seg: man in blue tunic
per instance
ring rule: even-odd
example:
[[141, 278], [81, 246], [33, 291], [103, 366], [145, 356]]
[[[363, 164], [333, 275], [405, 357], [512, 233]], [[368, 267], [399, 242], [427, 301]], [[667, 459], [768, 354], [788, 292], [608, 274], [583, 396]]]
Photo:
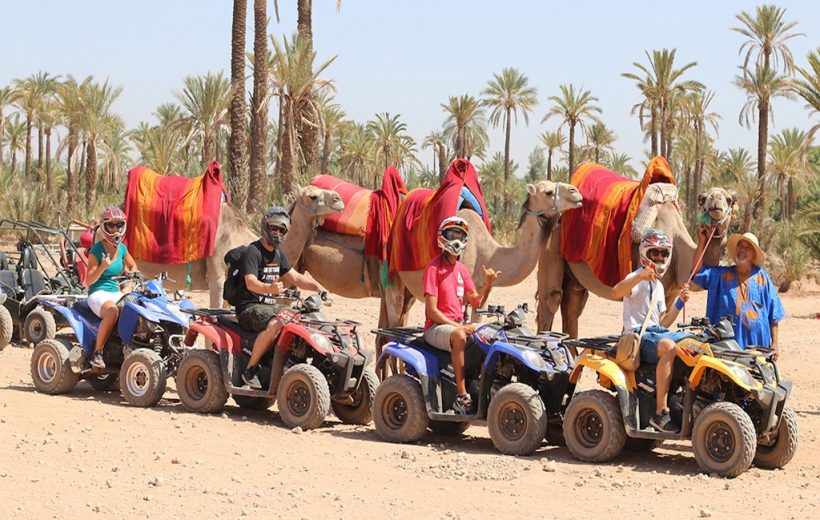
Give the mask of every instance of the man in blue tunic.
[[[694, 284], [708, 291], [706, 315], [713, 324], [729, 315], [733, 316], [736, 339], [741, 347], [771, 348], [774, 352], [773, 359], [777, 360], [778, 336], [778, 324], [785, 316], [785, 312], [775, 287], [769, 275], [763, 268], [765, 256], [755, 235], [751, 233], [730, 235], [726, 247], [729, 258], [733, 260], [735, 265], [729, 266], [702, 267], [692, 280]], [[698, 248], [694, 257], [699, 258], [707, 242], [707, 231], [701, 227], [698, 231]]]

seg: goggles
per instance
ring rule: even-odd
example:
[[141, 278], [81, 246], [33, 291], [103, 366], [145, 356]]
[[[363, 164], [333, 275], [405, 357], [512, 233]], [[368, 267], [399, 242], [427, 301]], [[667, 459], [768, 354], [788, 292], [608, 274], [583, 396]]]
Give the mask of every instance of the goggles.
[[467, 240], [467, 233], [460, 229], [446, 229], [441, 235], [447, 240]]
[[652, 249], [648, 250], [647, 255], [651, 257], [655, 257], [668, 258], [670, 255], [670, 251], [665, 249]]

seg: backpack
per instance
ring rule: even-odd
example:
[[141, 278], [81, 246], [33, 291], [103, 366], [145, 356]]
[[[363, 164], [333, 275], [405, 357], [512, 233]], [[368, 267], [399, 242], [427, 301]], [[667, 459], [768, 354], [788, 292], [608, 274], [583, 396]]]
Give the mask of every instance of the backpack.
[[239, 274], [239, 262], [242, 255], [248, 246], [244, 245], [232, 249], [226, 253], [224, 260], [227, 266], [227, 275], [223, 287], [223, 299], [233, 306], [237, 306], [237, 300], [243, 286], [242, 278]]

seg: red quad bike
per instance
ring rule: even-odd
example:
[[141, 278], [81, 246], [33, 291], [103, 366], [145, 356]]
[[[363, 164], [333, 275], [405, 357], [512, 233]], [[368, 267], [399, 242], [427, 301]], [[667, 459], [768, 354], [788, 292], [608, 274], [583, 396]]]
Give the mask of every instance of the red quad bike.
[[374, 369], [370, 365], [374, 351], [366, 349], [360, 333], [356, 329], [359, 323], [348, 320], [329, 320], [320, 312], [325, 296], [317, 294], [302, 299], [297, 291], [288, 291], [282, 299], [294, 301], [294, 306], [280, 311], [277, 316], [284, 325], [275, 345], [262, 360], [258, 376], [263, 388], [257, 391], [243, 385], [241, 375], [247, 365], [257, 333], [246, 331], [240, 327], [232, 312], [226, 309], [199, 309], [188, 312], [197, 316], [184, 341], [190, 347], [200, 334], [212, 344], [211, 348], [191, 348], [180, 364], [175, 380], [181, 403], [187, 410], [200, 413], [213, 413], [221, 410], [230, 395], [241, 408], [265, 410], [277, 401], [281, 418], [289, 428], [315, 429], [322, 424], [332, 407], [334, 413], [343, 423], [367, 425], [372, 419], [373, 402], [378, 382]]

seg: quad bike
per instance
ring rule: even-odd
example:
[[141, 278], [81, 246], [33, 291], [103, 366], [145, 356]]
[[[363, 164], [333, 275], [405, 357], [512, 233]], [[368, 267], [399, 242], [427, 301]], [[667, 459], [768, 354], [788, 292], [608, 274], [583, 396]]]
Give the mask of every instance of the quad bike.
[[222, 409], [230, 395], [241, 408], [265, 410], [276, 401], [282, 419], [288, 427], [306, 430], [320, 427], [331, 409], [342, 422], [350, 424], [366, 424], [371, 421], [373, 401], [378, 380], [370, 364], [373, 354], [365, 345], [357, 327], [359, 323], [349, 320], [329, 320], [321, 311], [325, 294], [315, 294], [303, 299], [297, 291], [289, 291], [276, 298], [295, 302], [295, 306], [283, 309], [276, 316], [284, 324], [274, 346], [261, 361], [259, 377], [263, 389], [257, 390], [244, 386], [241, 376], [248, 363], [257, 333], [242, 329], [230, 310], [222, 309], [199, 309], [192, 312], [196, 317], [185, 339], [185, 344], [192, 347], [199, 333], [213, 345], [207, 349], [191, 349], [182, 361], [176, 378], [178, 395], [183, 406], [192, 412], [213, 413]]
[[182, 341], [189, 324], [189, 317], [180, 311], [193, 308], [191, 300], [172, 301], [167, 295], [161, 283], [167, 278], [163, 272], [155, 279], [147, 279], [137, 272], [114, 278], [120, 283], [134, 284], [134, 289], [122, 299], [118, 323], [102, 352], [106, 368], [102, 370], [92, 369], [89, 362], [94, 349], [100, 319], [90, 309], [85, 299], [78, 298], [69, 306], [43, 297], [39, 301], [63, 316], [73, 329], [76, 342], [64, 337], [43, 340], [35, 346], [31, 362], [31, 375], [36, 388], [44, 393], [57, 394], [69, 392], [80, 379], [86, 379], [95, 389], [104, 391], [114, 389], [118, 383], [125, 400], [133, 406], [147, 407], [155, 405], [164, 394], [167, 377], [174, 375], [183, 355]]
[[798, 444], [798, 430], [795, 413], [786, 403], [792, 383], [782, 381], [776, 365], [771, 359], [771, 353], [757, 350], [742, 350], [734, 339], [734, 332], [730, 317], [712, 325], [707, 318], [695, 318], [690, 323], [678, 327], [693, 334], [677, 342], [669, 395], [670, 411], [673, 421], [681, 427], [678, 433], [660, 432], [649, 425], [649, 418], [655, 407], [655, 364], [640, 363], [636, 370], [625, 370], [615, 362], [618, 336], [565, 340], [564, 344], [572, 348], [583, 348], [571, 377], [576, 383], [585, 367], [597, 373], [599, 384], [610, 391], [592, 390], [577, 393], [572, 399], [564, 416], [564, 436], [570, 452], [581, 461], [606, 462], [619, 454], [628, 440], [650, 450], [665, 440], [691, 440], [696, 461], [703, 471], [733, 478], [744, 472], [753, 463], [762, 468], [781, 468], [793, 458]]
[[502, 306], [490, 306], [485, 310], [478, 310], [477, 314], [495, 317], [495, 321], [481, 326], [469, 337], [465, 355], [465, 377], [470, 394], [477, 405], [474, 415], [457, 414], [452, 410], [456, 399], [456, 387], [450, 353], [432, 347], [423, 340], [422, 328], [386, 328], [372, 331], [389, 339], [378, 362], [380, 368], [390, 357], [404, 362], [406, 373], [390, 376], [383, 381], [376, 393], [374, 420], [377, 431], [384, 440], [401, 443], [418, 441], [430, 430], [438, 434], [460, 435], [475, 421], [486, 419], [492, 441], [497, 449], [505, 454], [520, 455], [531, 454], [540, 446], [547, 434], [549, 419], [559, 419], [575, 387], [568, 379], [574, 364], [570, 351], [559, 343], [566, 335], [547, 331], [535, 335], [524, 326], [527, 303], [507, 313]]

